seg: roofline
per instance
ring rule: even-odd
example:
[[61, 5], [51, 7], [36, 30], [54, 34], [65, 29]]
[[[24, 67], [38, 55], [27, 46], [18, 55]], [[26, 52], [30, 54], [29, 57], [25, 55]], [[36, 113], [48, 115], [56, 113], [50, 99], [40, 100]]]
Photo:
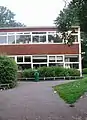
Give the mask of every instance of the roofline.
[[29, 26], [27, 27], [0, 27], [0, 29], [22, 29], [35, 28], [55, 28], [56, 29], [58, 27], [54, 26]]

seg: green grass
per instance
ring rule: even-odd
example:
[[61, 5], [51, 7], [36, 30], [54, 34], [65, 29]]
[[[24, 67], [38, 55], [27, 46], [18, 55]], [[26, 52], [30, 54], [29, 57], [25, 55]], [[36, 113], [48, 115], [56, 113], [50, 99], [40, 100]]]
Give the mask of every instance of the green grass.
[[64, 99], [64, 101], [67, 101], [65, 102], [71, 104], [75, 102], [76, 102], [76, 99], [77, 101], [80, 97], [81, 96], [85, 93], [83, 92], [87, 92], [87, 77], [85, 77], [85, 78], [77, 80], [77, 81], [72, 82], [64, 84], [58, 85], [54, 87], [54, 90], [58, 91], [57, 92], [60, 96], [60, 97]]

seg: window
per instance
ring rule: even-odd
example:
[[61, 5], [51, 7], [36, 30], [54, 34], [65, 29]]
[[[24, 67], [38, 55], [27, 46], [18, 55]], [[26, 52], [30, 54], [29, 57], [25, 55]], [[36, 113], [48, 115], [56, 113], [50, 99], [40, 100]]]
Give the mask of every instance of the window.
[[49, 56], [49, 62], [55, 62], [55, 56]]
[[79, 56], [78, 55], [76, 56], [65, 56], [65, 62], [78, 62], [79, 60]]
[[0, 32], [0, 35], [7, 35], [7, 32]]
[[79, 69], [79, 64], [73, 63], [74, 64], [70, 63], [72, 64], [65, 64], [66, 69], [67, 68], [70, 68]]
[[35, 36], [33, 36], [33, 41], [34, 43], [38, 43], [39, 41], [39, 36], [37, 35]]
[[15, 44], [15, 36], [13, 34], [12, 36], [8, 36], [8, 44]]
[[6, 44], [7, 42], [7, 36], [0, 36], [0, 44]]
[[35, 43], [42, 42], [46, 42], [46, 35], [36, 35], [34, 36], [33, 37], [33, 42]]
[[63, 56], [57, 56], [57, 62], [63, 62]]
[[62, 41], [62, 39], [57, 35], [59, 34], [53, 33], [48, 33], [48, 42], [55, 43], [61, 43]]
[[28, 43], [31, 42], [31, 35], [16, 35], [16, 43], [20, 43], [20, 44], [24, 43]]
[[63, 67], [63, 64], [61, 63], [56, 63], [56, 66], [61, 67]]
[[33, 63], [38, 63], [43, 62], [47, 62], [47, 56], [33, 56]]
[[31, 57], [29, 56], [24, 56], [24, 62], [31, 62]]
[[9, 32], [8, 35], [15, 35], [15, 33], [13, 32]]
[[47, 68], [47, 64], [33, 64], [33, 67], [36, 68], [46, 66]]
[[17, 58], [17, 62], [23, 62], [23, 56], [18, 56]]
[[56, 66], [56, 64], [54, 63], [49, 63], [49, 66]]
[[21, 70], [27, 69], [31, 68], [31, 64], [18, 64], [18, 69]]
[[42, 35], [44, 36], [40, 36], [39, 41], [40, 42], [46, 42], [46, 35]]

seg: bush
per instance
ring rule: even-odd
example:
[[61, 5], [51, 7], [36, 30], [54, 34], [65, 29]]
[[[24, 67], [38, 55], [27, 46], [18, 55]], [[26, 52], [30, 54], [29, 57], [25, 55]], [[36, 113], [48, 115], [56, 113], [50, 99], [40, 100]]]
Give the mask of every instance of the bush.
[[34, 76], [34, 71], [31, 69], [25, 69], [24, 71], [23, 69], [22, 77], [25, 78], [33, 78]]
[[[78, 70], [74, 69], [68, 69], [61, 67], [40, 67], [37, 69], [39, 73], [40, 78], [41, 77], [53, 77], [66, 76], [79, 76], [80, 74], [80, 72]], [[34, 77], [34, 70], [30, 69], [26, 69], [23, 71], [23, 75], [21, 75], [25, 78], [30, 78]]]
[[87, 74], [87, 68], [84, 68], [82, 72], [84, 73], [82, 74]]
[[0, 56], [0, 83], [3, 84], [9, 84], [10, 86], [10, 88], [15, 87], [17, 83], [17, 65], [13, 59], [6, 56]]
[[40, 67], [39, 66], [38, 71], [40, 75], [40, 77], [54, 77], [55, 75], [54, 67]]

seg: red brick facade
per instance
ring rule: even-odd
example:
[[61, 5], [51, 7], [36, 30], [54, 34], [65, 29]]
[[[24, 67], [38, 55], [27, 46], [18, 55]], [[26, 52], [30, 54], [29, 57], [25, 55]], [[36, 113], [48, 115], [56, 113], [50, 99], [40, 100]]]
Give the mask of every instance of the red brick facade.
[[74, 44], [71, 46], [70, 46], [63, 44], [24, 44], [22, 45], [0, 45], [0, 54], [15, 55], [34, 55], [38, 54], [36, 55], [49, 54], [47, 55], [54, 54], [79, 54], [79, 45], [78, 44]]

